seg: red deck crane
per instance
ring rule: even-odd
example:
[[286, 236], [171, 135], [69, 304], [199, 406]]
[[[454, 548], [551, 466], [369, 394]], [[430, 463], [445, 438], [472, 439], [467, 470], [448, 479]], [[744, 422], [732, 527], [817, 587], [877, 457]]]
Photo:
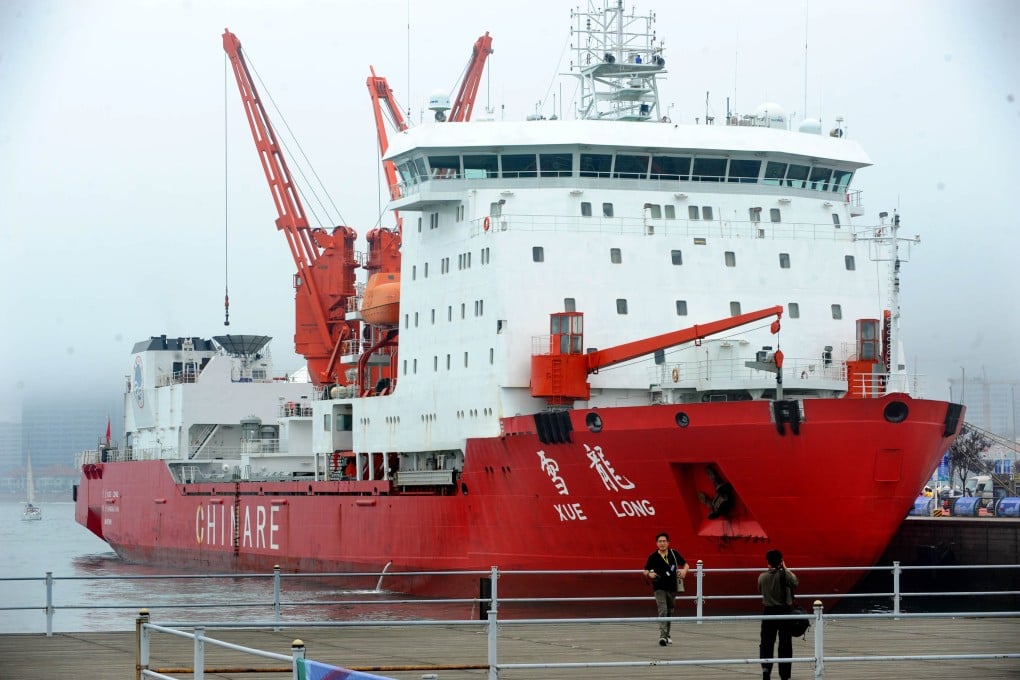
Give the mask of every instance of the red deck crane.
[[253, 82], [238, 38], [226, 28], [223, 37], [223, 47], [230, 60], [250, 127], [278, 214], [276, 227], [285, 234], [297, 269], [294, 279], [295, 297], [295, 350], [306, 358], [311, 380], [318, 385], [333, 383], [347, 384], [344, 368], [339, 362], [345, 340], [358, 337], [358, 323], [345, 320], [347, 300], [355, 295], [355, 270], [358, 266], [354, 250], [357, 233], [349, 227], [339, 225], [330, 231], [310, 228], [274, 130]]
[[[550, 353], [532, 355], [531, 369], [531, 396], [547, 399], [549, 404], [564, 404], [579, 400], [585, 401], [590, 398], [589, 374], [596, 373], [599, 369], [687, 342], [700, 340], [710, 335], [728, 330], [772, 316], [776, 317], [771, 326], [772, 334], [778, 333], [783, 309], [782, 305], [767, 308], [599, 350], [586, 352], [583, 346], [583, 312], [563, 312], [550, 314]], [[775, 361], [777, 366], [782, 366], [782, 353], [777, 350]]]

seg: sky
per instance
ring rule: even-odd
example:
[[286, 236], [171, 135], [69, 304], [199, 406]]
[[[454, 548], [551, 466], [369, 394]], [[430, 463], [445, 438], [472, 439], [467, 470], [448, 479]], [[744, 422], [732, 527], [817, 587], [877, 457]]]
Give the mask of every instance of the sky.
[[[273, 123], [292, 132], [324, 190], [304, 202], [314, 225], [346, 224], [362, 235], [378, 224], [393, 226], [385, 211], [375, 129], [365, 85], [370, 65], [387, 80], [415, 123], [432, 91], [455, 91], [475, 40], [489, 30], [493, 45], [474, 116], [487, 104], [508, 121], [566, 111], [577, 88], [568, 77], [571, 1], [521, 0], [511, 3], [454, 0], [290, 1], [0, 0], [0, 422], [18, 422], [23, 402], [56, 394], [119, 402], [134, 343], [154, 335], [209, 337], [226, 332], [270, 335], [277, 369], [291, 372], [302, 364], [293, 351], [293, 262], [285, 243], [221, 44], [224, 27], [235, 32], [261, 81], [260, 92], [283, 112]], [[875, 223], [879, 211], [900, 211], [904, 234], [921, 236], [902, 268], [902, 335], [910, 371], [920, 374], [928, 397], [948, 398], [950, 378], [1020, 381], [1020, 214], [1007, 206], [1020, 188], [1020, 4], [1009, 0], [887, 0], [706, 3], [650, 0], [637, 5], [639, 13], [655, 10], [669, 74], [660, 88], [661, 103], [675, 123], [733, 110], [744, 114], [765, 101], [781, 103], [795, 125], [805, 117], [821, 118], [825, 130], [841, 115], [848, 136], [858, 140], [876, 164], [855, 176], [868, 213], [858, 223]], [[224, 289], [229, 289], [231, 326], [224, 328]]]

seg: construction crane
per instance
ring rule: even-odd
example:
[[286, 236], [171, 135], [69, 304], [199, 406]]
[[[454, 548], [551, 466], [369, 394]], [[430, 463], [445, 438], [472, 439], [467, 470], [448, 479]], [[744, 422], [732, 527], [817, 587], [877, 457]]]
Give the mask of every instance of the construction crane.
[[357, 233], [349, 227], [338, 226], [329, 231], [310, 227], [275, 132], [253, 82], [238, 37], [225, 28], [222, 45], [230, 60], [254, 140], [278, 215], [275, 225], [286, 236], [297, 270], [294, 277], [295, 299], [295, 350], [306, 359], [311, 380], [317, 385], [349, 383], [345, 369], [354, 367], [340, 364], [347, 340], [358, 338], [359, 322], [345, 320], [348, 300], [355, 296], [355, 270], [358, 266], [354, 249]]

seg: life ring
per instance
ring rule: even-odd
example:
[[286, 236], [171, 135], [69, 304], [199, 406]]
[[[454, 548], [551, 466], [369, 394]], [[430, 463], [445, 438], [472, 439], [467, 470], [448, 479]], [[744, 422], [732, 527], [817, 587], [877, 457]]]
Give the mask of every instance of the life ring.
[[679, 379], [679, 372], [678, 368], [674, 368], [672, 371], [672, 375], [671, 375], [673, 383], [677, 383]]
[[490, 230], [491, 226], [491, 218], [487, 215], [483, 220], [483, 230], [486, 231], [486, 232]]

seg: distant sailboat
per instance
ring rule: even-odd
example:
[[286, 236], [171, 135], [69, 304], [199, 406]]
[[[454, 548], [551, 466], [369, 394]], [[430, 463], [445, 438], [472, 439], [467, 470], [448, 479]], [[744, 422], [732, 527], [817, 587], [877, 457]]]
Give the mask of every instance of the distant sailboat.
[[34, 491], [34, 483], [31, 458], [30, 453], [27, 458], [26, 487], [27, 485], [27, 499], [22, 518], [24, 520], [41, 520], [42, 516], [41, 509], [35, 504]]

